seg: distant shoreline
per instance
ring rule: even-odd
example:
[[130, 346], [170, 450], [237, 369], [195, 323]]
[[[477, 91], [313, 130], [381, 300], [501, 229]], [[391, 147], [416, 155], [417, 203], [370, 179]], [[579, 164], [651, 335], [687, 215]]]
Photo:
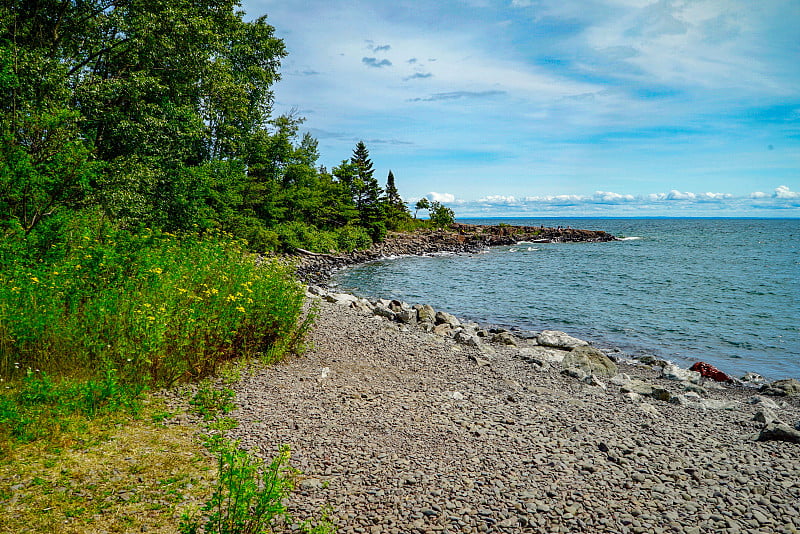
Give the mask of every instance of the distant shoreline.
[[524, 241], [544, 243], [603, 242], [615, 241], [619, 239], [606, 231], [543, 226], [483, 225], [456, 223], [446, 230], [433, 230], [408, 233], [393, 232], [388, 235], [384, 241], [375, 244], [368, 249], [349, 253], [333, 254], [314, 253], [300, 249], [290, 257], [297, 261], [296, 273], [303, 282], [319, 285], [325, 285], [335, 271], [345, 267], [385, 258], [401, 256], [419, 256], [440, 253], [476, 253], [492, 246], [512, 245]]

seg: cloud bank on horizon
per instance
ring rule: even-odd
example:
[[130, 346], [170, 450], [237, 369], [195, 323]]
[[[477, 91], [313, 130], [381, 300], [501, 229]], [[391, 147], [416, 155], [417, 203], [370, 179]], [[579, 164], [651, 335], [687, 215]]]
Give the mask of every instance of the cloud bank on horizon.
[[352, 0], [346, 3], [323, 0], [246, 0], [242, 5], [251, 18], [266, 14], [290, 52], [282, 67], [283, 78], [275, 87], [275, 112], [295, 111], [307, 119], [303, 127], [320, 141], [321, 162], [330, 168], [350, 156], [356, 141], [365, 140], [379, 176], [393, 170], [401, 196], [412, 202], [423, 196], [451, 205], [459, 216], [620, 216], [647, 215], [800, 217], [800, 68], [796, 23], [800, 18], [800, 4], [795, 0], [775, 0], [754, 6], [746, 0], [588, 0], [579, 3], [556, 0], [444, 0], [426, 3], [409, 0]]

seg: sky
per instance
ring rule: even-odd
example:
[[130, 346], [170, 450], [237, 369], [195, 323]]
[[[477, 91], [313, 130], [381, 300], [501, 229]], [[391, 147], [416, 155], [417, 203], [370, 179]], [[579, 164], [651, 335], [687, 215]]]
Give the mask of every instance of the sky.
[[659, 0], [245, 0], [242, 5], [248, 20], [265, 14], [289, 51], [281, 66], [282, 79], [274, 87], [274, 113], [293, 113], [306, 119], [302, 127], [319, 141], [320, 163], [330, 169], [351, 156], [357, 141], [365, 141], [381, 184], [391, 169], [402, 197], [412, 204], [423, 196], [451, 207], [459, 218], [488, 216], [543, 217], [713, 216], [800, 217], [800, 2], [796, 0]]

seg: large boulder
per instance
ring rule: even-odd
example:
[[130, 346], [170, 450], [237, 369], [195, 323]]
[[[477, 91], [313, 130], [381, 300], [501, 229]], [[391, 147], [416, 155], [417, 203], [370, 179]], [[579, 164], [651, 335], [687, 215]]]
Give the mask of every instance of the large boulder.
[[517, 346], [518, 344], [514, 336], [509, 332], [498, 332], [493, 335], [491, 340], [493, 343], [497, 343], [512, 346]]
[[396, 316], [395, 312], [394, 312], [387, 307], [380, 304], [378, 304], [373, 308], [373, 313], [377, 316], [386, 318], [390, 320], [394, 320]]
[[625, 382], [620, 386], [620, 391], [623, 393], [634, 393], [643, 396], [652, 396], [655, 386], [652, 385], [637, 379], [633, 379]]
[[438, 311], [435, 316], [435, 324], [439, 325], [442, 324], [447, 324], [454, 328], [461, 326], [460, 321], [453, 315], [449, 313], [442, 311]]
[[478, 336], [465, 330], [458, 330], [454, 336], [454, 340], [459, 343], [469, 346], [478, 348], [481, 344]]
[[541, 345], [565, 350], [569, 350], [581, 346], [589, 346], [588, 342], [573, 337], [561, 331], [545, 330], [538, 334], [536, 338], [537, 342]]
[[349, 294], [339, 293], [328, 293], [323, 296], [324, 299], [329, 302], [344, 306], [349, 306], [353, 304], [358, 302], [359, 298]]
[[426, 304], [427, 305], [422, 305], [417, 308], [418, 320], [421, 323], [429, 323], [434, 324], [436, 317], [436, 313], [433, 307]]
[[443, 337], [447, 337], [452, 336], [453, 328], [449, 324], [443, 323], [436, 325], [433, 329], [433, 333], [439, 336]]
[[732, 382], [732, 378], [728, 375], [712, 365], [705, 362], [695, 362], [690, 368], [691, 371], [699, 372], [703, 378], [709, 378], [718, 382]]
[[567, 353], [562, 361], [562, 368], [567, 369], [573, 368], [581, 370], [588, 374], [610, 377], [617, 374], [617, 365], [609, 358], [598, 349], [588, 346], [577, 346]]
[[667, 379], [685, 382], [695, 383], [696, 384], [700, 382], [702, 377], [699, 372], [683, 369], [673, 364], [669, 363], [662, 368], [662, 377]]
[[406, 324], [414, 324], [417, 322], [417, 318], [418, 314], [417, 310], [411, 309], [402, 309], [396, 313], [396, 319], [400, 322]]
[[768, 423], [761, 431], [758, 438], [759, 441], [769, 441], [774, 440], [800, 443], [800, 430], [795, 429], [784, 423], [776, 423]]
[[800, 396], [800, 382], [795, 379], [782, 379], [774, 382], [761, 388], [763, 394], [775, 396], [787, 396], [789, 397]]

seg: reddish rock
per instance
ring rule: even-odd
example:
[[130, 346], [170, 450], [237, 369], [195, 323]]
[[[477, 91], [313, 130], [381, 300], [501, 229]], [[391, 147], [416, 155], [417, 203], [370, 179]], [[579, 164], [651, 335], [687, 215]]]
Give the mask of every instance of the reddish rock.
[[710, 378], [718, 382], [731, 382], [733, 378], [711, 365], [704, 362], [697, 362], [689, 368], [692, 371], [699, 372], [703, 378]]

